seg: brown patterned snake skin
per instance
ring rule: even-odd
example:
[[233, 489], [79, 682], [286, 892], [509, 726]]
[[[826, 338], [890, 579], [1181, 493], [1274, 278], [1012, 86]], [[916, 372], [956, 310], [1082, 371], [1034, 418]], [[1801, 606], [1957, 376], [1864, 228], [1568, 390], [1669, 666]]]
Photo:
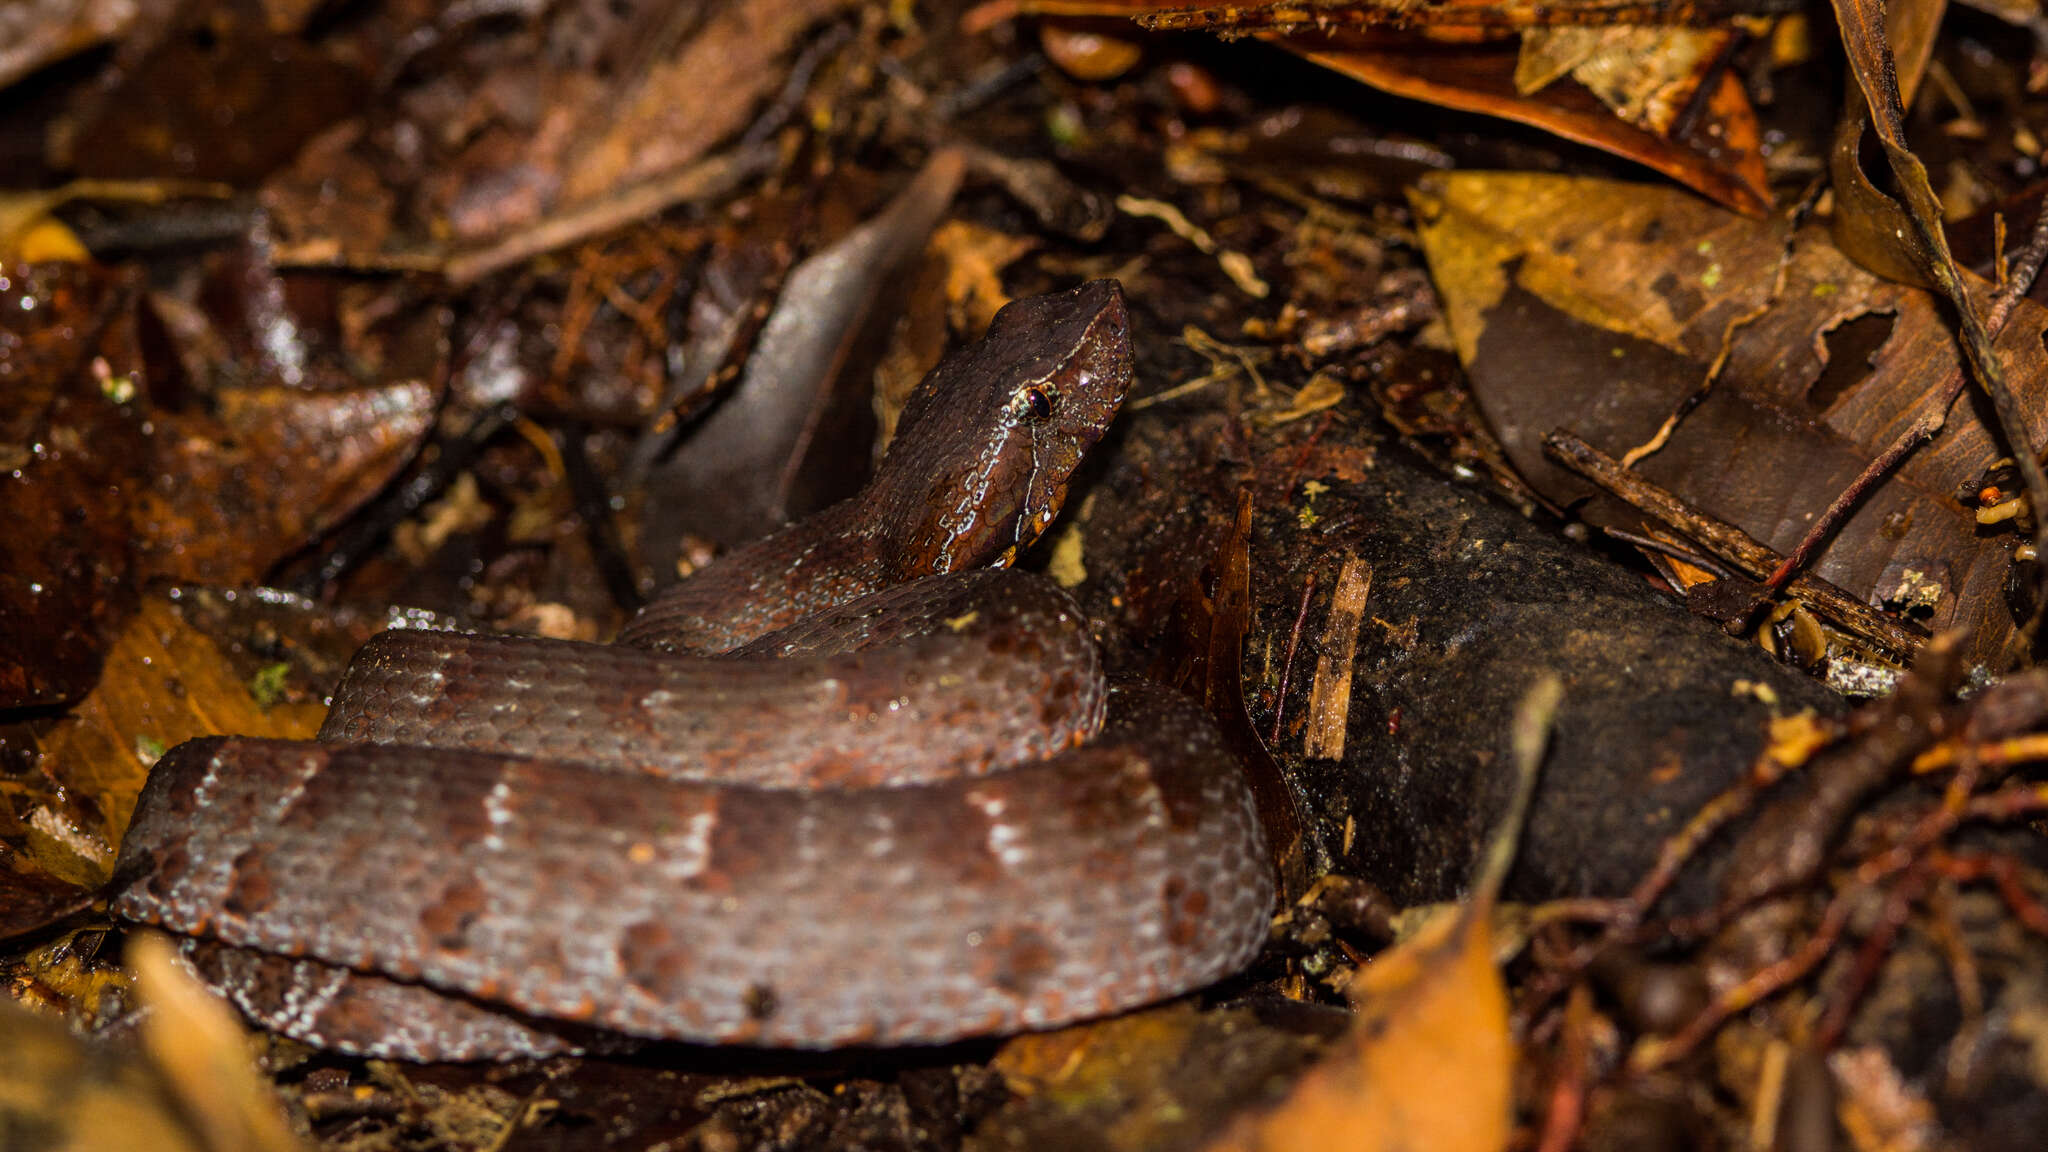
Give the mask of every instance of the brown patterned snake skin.
[[1141, 684], [1107, 686], [1083, 617], [1062, 590], [1002, 567], [1058, 513], [1072, 469], [1110, 421], [1130, 380], [1123, 297], [1112, 281], [1006, 306], [982, 341], [943, 363], [919, 387], [877, 477], [855, 498], [726, 557], [647, 607], [614, 646], [426, 632], [385, 632], [357, 653], [316, 744], [213, 737], [176, 747], [151, 771], [117, 863], [115, 913], [180, 934], [198, 970], [260, 1025], [329, 1048], [411, 1060], [500, 1058], [568, 1051], [627, 1036], [794, 1047], [939, 1043], [1105, 1014], [1200, 987], [1243, 966], [1261, 942], [1274, 888], [1249, 793], [1204, 713], [1169, 691]]

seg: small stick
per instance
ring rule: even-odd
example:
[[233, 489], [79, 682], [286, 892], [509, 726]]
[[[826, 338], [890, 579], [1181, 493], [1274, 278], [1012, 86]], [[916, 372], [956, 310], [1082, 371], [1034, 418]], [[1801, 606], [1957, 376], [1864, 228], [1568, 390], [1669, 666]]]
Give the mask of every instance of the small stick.
[[1927, 876], [1925, 869], [1916, 869], [1909, 872], [1892, 887], [1877, 918], [1877, 925], [1867, 936], [1854, 962], [1845, 988], [1829, 1005], [1814, 1034], [1813, 1047], [1826, 1053], [1837, 1047], [1856, 1010], [1862, 1003], [1891, 953], [1899, 932], [1907, 922], [1926, 885]]
[[1688, 565], [1709, 572], [1718, 578], [1726, 579], [1733, 574], [1726, 566], [1711, 558], [1701, 554], [1649, 536], [1610, 527], [1603, 527], [1602, 531], [1609, 537], [1642, 549], [1656, 552]]
[[[1781, 559], [1777, 553], [1735, 526], [1690, 507], [1672, 493], [1621, 467], [1618, 462], [1570, 433], [1558, 431], [1546, 438], [1545, 451], [1555, 460], [1638, 509], [1664, 521], [1752, 579], [1761, 579], [1776, 569]], [[1790, 592], [1812, 606], [1819, 615], [1868, 639], [1898, 658], [1910, 657], [1925, 642], [1927, 634], [1873, 609], [1834, 584], [1817, 577], [1801, 575], [1789, 582]]]
[[[1593, 0], [1588, 4], [1533, 6], [1442, 2], [1409, 3], [1379, 2], [1339, 6], [1310, 1], [1260, 4], [1210, 4], [1147, 13], [1136, 18], [1139, 25], [1153, 31], [1211, 31], [1227, 38], [1246, 35], [1320, 34], [1349, 29], [1413, 28], [1418, 26], [1518, 30], [1529, 28], [1603, 24], [1641, 24], [1703, 26], [1726, 20], [1734, 7], [1718, 0]], [[1784, 10], [1784, 0], [1766, 0], [1759, 9], [1744, 9], [1733, 14]], [[1065, 5], [1040, 1], [1021, 6], [1039, 12], [1058, 11]]]
[[1815, 933], [1792, 954], [1757, 971], [1723, 993], [1670, 1040], [1643, 1042], [1630, 1062], [1633, 1071], [1644, 1074], [1667, 1066], [1691, 1053], [1730, 1018], [1769, 997], [1807, 975], [1830, 953], [1846, 925], [1850, 911], [1862, 893], [1854, 889], [1838, 894], [1828, 906]]
[[1960, 882], [1990, 877], [2008, 907], [2024, 926], [2038, 935], [2048, 936], [2048, 909], [2035, 900], [2022, 878], [2020, 865], [2010, 857], [1988, 855], [1967, 854], [1951, 856], [1936, 856], [1936, 865], [1947, 876]]
[[438, 456], [376, 504], [365, 510], [335, 536], [316, 563], [291, 581], [288, 589], [313, 600], [322, 597], [337, 580], [360, 564], [394, 528], [440, 496], [459, 475], [473, 464], [487, 443], [501, 431], [516, 424], [520, 417], [517, 407], [506, 402], [485, 410], [455, 439], [443, 442]]
[[1277, 746], [1281, 739], [1285, 700], [1293, 666], [1316, 584], [1316, 573], [1312, 568], [1306, 576], [1303, 595], [1297, 617], [1292, 629], [1276, 696], [1275, 713], [1270, 743]]

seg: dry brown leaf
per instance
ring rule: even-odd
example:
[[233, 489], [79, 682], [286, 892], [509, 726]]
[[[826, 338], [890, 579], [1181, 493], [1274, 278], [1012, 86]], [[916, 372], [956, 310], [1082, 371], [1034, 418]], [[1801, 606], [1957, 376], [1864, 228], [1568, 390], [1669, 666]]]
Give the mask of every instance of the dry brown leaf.
[[802, 33], [841, 7], [844, 0], [780, 0], [770, 3], [734, 5], [716, 12], [671, 54], [651, 64], [628, 85], [603, 93], [581, 110], [583, 121], [564, 137], [574, 142], [563, 165], [566, 202], [583, 202], [618, 192], [622, 187], [672, 172], [701, 157], [714, 143], [746, 126], [758, 100], [783, 79], [776, 61]]
[[950, 332], [975, 333], [986, 331], [996, 312], [1011, 300], [1001, 284], [1002, 271], [1041, 243], [1037, 238], [1007, 233], [972, 221], [946, 220], [933, 229], [911, 285], [901, 293], [906, 308], [875, 371], [874, 409], [878, 423], [878, 453], [893, 438], [897, 420], [914, 387], [943, 355]]
[[1011, 300], [1001, 283], [1002, 273], [1014, 262], [1040, 245], [1039, 238], [1003, 232], [972, 221], [957, 220], [944, 222], [933, 233], [927, 250], [941, 258], [945, 266], [945, 297], [956, 328], [970, 332], [985, 331], [997, 311]]
[[1523, 36], [1515, 77], [1518, 90], [1531, 94], [1568, 75], [1594, 94], [1621, 119], [1649, 131], [1668, 135], [1692, 101], [1702, 78], [1728, 50], [1734, 37], [1728, 30], [1626, 25], [1537, 29]]
[[[1620, 30], [1614, 5], [1528, 5], [1456, 2], [1424, 4], [1163, 6], [1138, 0], [1022, 0], [1014, 10], [1076, 16], [1128, 16], [1156, 30], [1205, 29], [1229, 36], [1255, 35], [1330, 70], [1386, 92], [1446, 107], [1514, 121], [1639, 162], [1742, 213], [1762, 217], [1771, 206], [1760, 127], [1741, 78], [1725, 65], [1736, 38], [1723, 27]], [[1657, 24], [1697, 24], [1666, 5]], [[1726, 24], [1733, 8], [1714, 12], [1713, 23]], [[1538, 34], [1520, 41], [1512, 34], [1530, 30]], [[1560, 25], [1583, 29], [1556, 33]]]
[[[1945, 399], [1942, 384], [1961, 364], [1938, 297], [1875, 277], [1847, 260], [1821, 229], [1747, 220], [1672, 189], [1540, 175], [1462, 173], [1425, 179], [1411, 196], [1433, 277], [1477, 400], [1516, 466], [1534, 488], [1562, 504], [1586, 495], [1586, 486], [1543, 458], [1542, 440], [1561, 427], [1615, 456], [1652, 441], [1689, 397], [1712, 385], [1636, 472], [1783, 554], [1871, 458]], [[2011, 542], [1984, 534], [1958, 498], [2002, 452], [1973, 405], [1957, 404], [1944, 430], [1858, 506], [1811, 570], [1858, 599], [1903, 607], [1927, 627], [1971, 630], [1971, 658], [1992, 659], [2014, 632], [2003, 597]], [[2024, 388], [2048, 379], [2048, 312], [2023, 302], [1997, 343]], [[2037, 395], [2030, 401], [2037, 439], [2048, 425]], [[1620, 523], [1611, 506], [1595, 505], [1588, 517]]]

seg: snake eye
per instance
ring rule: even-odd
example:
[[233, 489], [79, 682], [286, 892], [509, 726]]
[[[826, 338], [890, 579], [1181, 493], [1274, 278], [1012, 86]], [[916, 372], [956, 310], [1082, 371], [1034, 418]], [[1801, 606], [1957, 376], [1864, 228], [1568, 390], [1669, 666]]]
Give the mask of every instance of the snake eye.
[[1041, 422], [1051, 417], [1056, 405], [1058, 394], [1049, 388], [1034, 385], [1026, 387], [1019, 395], [1018, 410], [1021, 417], [1032, 422]]

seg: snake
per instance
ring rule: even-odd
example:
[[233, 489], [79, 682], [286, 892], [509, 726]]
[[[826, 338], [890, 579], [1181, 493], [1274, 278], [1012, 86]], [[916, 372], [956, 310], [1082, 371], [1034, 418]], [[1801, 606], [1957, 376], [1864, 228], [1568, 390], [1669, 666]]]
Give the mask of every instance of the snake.
[[1064, 589], [1010, 565], [1056, 518], [1078, 463], [1111, 423], [1133, 376], [1128, 311], [1115, 280], [1006, 304], [981, 340], [944, 359], [918, 386], [873, 477], [856, 495], [717, 559], [643, 607], [611, 645], [415, 629], [382, 632], [355, 654], [313, 742], [211, 736], [177, 745], [152, 766], [124, 837], [110, 887], [116, 917], [173, 934], [193, 971], [259, 1026], [329, 1050], [416, 1061], [499, 1059], [591, 1051], [652, 1040], [802, 1049], [939, 1044], [1063, 1025], [1192, 992], [1242, 970], [1263, 943], [1276, 886], [1249, 790], [1222, 738], [1200, 706], [1157, 684], [1107, 677], [1087, 619]]

